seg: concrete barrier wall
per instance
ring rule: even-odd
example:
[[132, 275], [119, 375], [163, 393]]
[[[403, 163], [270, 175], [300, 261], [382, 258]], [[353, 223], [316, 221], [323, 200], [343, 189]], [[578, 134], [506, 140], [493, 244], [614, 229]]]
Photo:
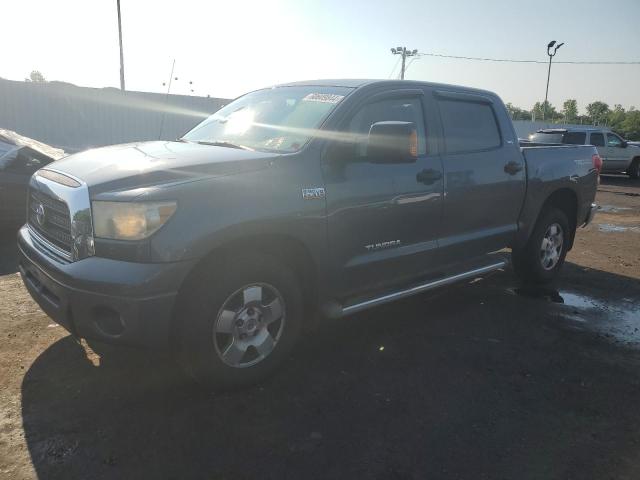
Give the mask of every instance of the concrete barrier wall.
[[229, 101], [225, 99], [124, 91], [112, 88], [99, 89], [79, 87], [59, 82], [36, 83], [12, 81], [0, 79], [0, 128], [6, 128], [35, 139], [72, 152], [92, 147], [142, 140], [175, 139]]
[[[175, 139], [227, 103], [227, 99], [127, 91], [123, 92], [113, 88], [96, 89], [76, 86], [60, 82], [34, 83], [0, 79], [0, 128], [6, 128], [56, 147], [72, 152], [92, 147], [143, 140], [166, 139]], [[560, 128], [564, 125], [525, 121], [513, 121], [518, 137], [523, 138], [541, 128]]]

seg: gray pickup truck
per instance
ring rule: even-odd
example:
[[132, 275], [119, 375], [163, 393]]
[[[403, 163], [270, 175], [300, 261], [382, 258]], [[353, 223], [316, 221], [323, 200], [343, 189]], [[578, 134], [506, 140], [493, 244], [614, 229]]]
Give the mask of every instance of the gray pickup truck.
[[290, 84], [252, 92], [233, 101], [178, 140], [128, 144], [90, 150], [67, 157], [36, 172], [30, 182], [26, 225], [19, 231], [20, 269], [24, 284], [43, 310], [77, 337], [122, 344], [170, 347], [196, 380], [217, 389], [257, 382], [284, 360], [313, 318], [342, 317], [388, 302], [502, 268], [509, 260], [501, 250], [510, 247], [515, 272], [530, 283], [553, 280], [573, 243], [576, 229], [593, 219], [599, 160], [594, 146], [520, 147], [503, 102], [493, 92], [413, 81], [325, 80]]

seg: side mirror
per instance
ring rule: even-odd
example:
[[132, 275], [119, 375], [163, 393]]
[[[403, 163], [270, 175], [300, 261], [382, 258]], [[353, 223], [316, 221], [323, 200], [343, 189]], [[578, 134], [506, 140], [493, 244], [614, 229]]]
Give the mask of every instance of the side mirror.
[[368, 160], [374, 163], [405, 163], [414, 162], [417, 158], [417, 133], [415, 124], [411, 122], [393, 121], [384, 121], [374, 123], [371, 127], [368, 137], [367, 150], [367, 156]]
[[627, 148], [628, 144], [629, 143], [625, 140], [623, 140], [620, 146], [622, 147], [620, 148]]

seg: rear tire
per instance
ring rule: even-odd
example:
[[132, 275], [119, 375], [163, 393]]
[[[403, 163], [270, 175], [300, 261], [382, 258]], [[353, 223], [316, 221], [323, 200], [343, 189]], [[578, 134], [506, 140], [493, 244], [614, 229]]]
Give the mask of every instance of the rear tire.
[[628, 170], [627, 169], [627, 174], [633, 179], [639, 179], [640, 177], [640, 158], [635, 158], [632, 162]]
[[288, 356], [300, 335], [303, 315], [302, 293], [297, 279], [293, 272], [271, 256], [251, 254], [246, 256], [233, 258], [202, 269], [190, 285], [190, 290], [184, 296], [178, 309], [176, 320], [179, 324], [178, 359], [187, 372], [199, 383], [211, 390], [223, 390], [246, 387], [262, 380], [274, 371]]
[[541, 214], [527, 243], [523, 248], [512, 250], [512, 261], [513, 267], [518, 277], [526, 283], [541, 284], [548, 283], [555, 279], [563, 265], [571, 239], [574, 233], [571, 229], [569, 222], [565, 213], [556, 207], [548, 207]]

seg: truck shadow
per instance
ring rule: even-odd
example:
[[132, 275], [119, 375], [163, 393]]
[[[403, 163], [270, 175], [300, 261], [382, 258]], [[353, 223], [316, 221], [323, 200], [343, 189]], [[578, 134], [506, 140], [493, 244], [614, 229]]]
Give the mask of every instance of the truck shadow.
[[617, 175], [613, 174], [602, 174], [600, 177], [600, 186], [608, 186], [629, 187], [631, 188], [640, 186], [640, 180], [631, 178], [629, 176], [622, 174]]
[[[516, 295], [512, 272], [500, 272], [490, 277], [379, 308], [342, 322], [330, 322], [305, 337], [287, 365], [261, 385], [239, 392], [207, 394], [185, 379], [171, 359], [160, 353], [101, 347], [99, 360], [69, 336], [53, 344], [33, 362], [22, 382], [22, 412], [24, 432], [32, 463], [39, 478], [422, 478], [428, 473], [431, 478], [522, 478], [523, 467], [529, 478], [616, 478], [616, 469], [638, 464], [637, 433], [640, 426], [639, 353], [571, 321], [577, 310], [588, 321], [597, 321], [597, 313], [571, 305], [558, 304], [544, 295]], [[563, 286], [589, 295], [603, 292], [596, 287], [607, 284], [613, 303], [640, 292], [640, 281], [568, 264]]]

